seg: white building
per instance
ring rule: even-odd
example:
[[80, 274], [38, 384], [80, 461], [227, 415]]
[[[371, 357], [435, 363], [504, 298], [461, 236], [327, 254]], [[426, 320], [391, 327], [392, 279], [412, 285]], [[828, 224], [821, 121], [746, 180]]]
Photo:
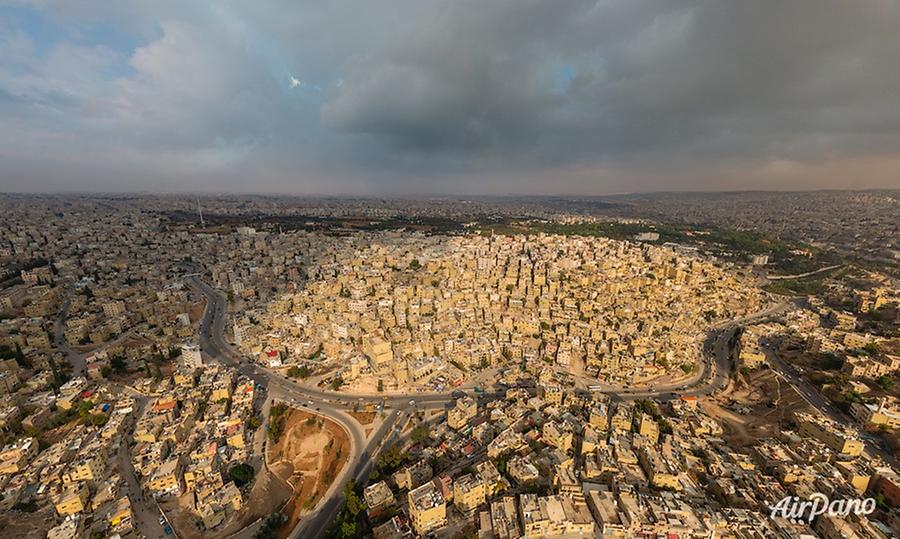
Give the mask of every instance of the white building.
[[181, 354], [183, 363], [188, 366], [194, 368], [202, 368], [203, 365], [201, 351], [199, 345], [186, 343], [181, 345]]

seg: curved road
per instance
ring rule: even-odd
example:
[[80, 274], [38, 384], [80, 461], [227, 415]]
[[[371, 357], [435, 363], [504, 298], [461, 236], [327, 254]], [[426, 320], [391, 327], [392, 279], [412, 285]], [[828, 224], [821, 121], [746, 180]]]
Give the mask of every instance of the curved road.
[[[226, 307], [227, 302], [223, 294], [194, 275], [185, 279], [189, 286], [206, 297], [207, 303], [199, 333], [201, 350], [210, 358], [237, 369], [241, 373], [267, 388], [271, 397], [311, 408], [341, 424], [351, 435], [352, 453], [347, 464], [313, 512], [301, 520], [290, 534], [291, 538], [322, 537], [343, 503], [343, 486], [349, 478], [359, 483], [366, 478], [380, 449], [394, 441], [399, 433], [396, 423], [403, 424], [413, 408], [445, 408], [454, 400], [453, 393], [419, 393], [407, 395], [349, 395], [302, 385], [265, 369], [249, 361], [231, 347], [224, 339]], [[676, 387], [666, 386], [644, 391], [636, 390], [613, 390], [603, 391], [616, 400], [631, 400], [652, 398], [664, 401], [683, 396], [702, 396], [709, 395], [725, 387], [730, 379], [732, 367], [730, 340], [737, 328], [746, 323], [770, 317], [786, 310], [791, 305], [783, 303], [766, 310], [712, 327], [706, 343], [706, 354], [696, 378]], [[346, 411], [359, 403], [383, 404], [397, 411], [392, 411], [366, 445], [363, 429]], [[503, 397], [503, 391], [482, 393], [483, 398]]]
[[[398, 419], [408, 418], [409, 410], [394, 411], [384, 420], [367, 444], [364, 431], [360, 424], [345, 411], [353, 405], [352, 399], [342, 399], [340, 394], [311, 389], [269, 372], [247, 361], [224, 340], [225, 308], [226, 302], [222, 294], [196, 277], [190, 277], [187, 283], [206, 297], [207, 303], [200, 325], [199, 338], [202, 352], [211, 359], [236, 369], [242, 374], [267, 388], [270, 398], [310, 409], [335, 421], [347, 431], [351, 442], [351, 453], [339, 476], [334, 480], [315, 510], [300, 520], [289, 537], [319, 537], [325, 532], [329, 523], [333, 521], [343, 502], [343, 486], [349, 479], [358, 482], [368, 476], [377, 454], [384, 445], [385, 436], [390, 433], [392, 439], [396, 432], [394, 426]], [[450, 399], [446, 397], [429, 396], [415, 400], [430, 407], [438, 404], [443, 407]], [[408, 408], [410, 404], [408, 399], [390, 399], [399, 408]], [[366, 398], [362, 401], [380, 403], [382, 399]]]

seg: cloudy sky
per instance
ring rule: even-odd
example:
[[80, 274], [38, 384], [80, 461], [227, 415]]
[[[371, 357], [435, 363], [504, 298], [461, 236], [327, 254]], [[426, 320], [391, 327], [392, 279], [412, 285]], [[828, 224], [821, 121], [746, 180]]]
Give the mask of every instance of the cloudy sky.
[[544, 0], [255, 0], [0, 0], [0, 191], [221, 191], [320, 194], [605, 194], [630, 191], [900, 187], [900, 2], [893, 0]]

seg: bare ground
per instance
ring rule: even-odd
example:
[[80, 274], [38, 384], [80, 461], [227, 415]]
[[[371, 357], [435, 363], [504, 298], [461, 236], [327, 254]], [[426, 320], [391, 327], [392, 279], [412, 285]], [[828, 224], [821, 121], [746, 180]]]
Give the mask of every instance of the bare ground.
[[350, 412], [349, 414], [357, 420], [363, 426], [371, 424], [375, 418], [375, 412]]
[[785, 421], [789, 420], [796, 411], [810, 408], [801, 396], [785, 381], [777, 378], [771, 370], [761, 369], [741, 378], [713, 398], [705, 398], [700, 401], [705, 411], [720, 421], [725, 432], [724, 438], [735, 447], [754, 445], [760, 438], [774, 437]]
[[46, 537], [47, 531], [55, 525], [55, 513], [51, 506], [47, 506], [33, 513], [14, 511], [4, 512], [0, 512], [0, 529], [3, 529], [3, 537], [15, 537], [21, 539], [42, 539]]
[[268, 448], [267, 458], [271, 468], [279, 477], [292, 485], [294, 494], [283, 511], [288, 517], [288, 523], [279, 530], [281, 536], [286, 536], [304, 514], [315, 506], [338, 475], [350, 452], [350, 442], [346, 432], [336, 423], [323, 417], [292, 409], [285, 423], [284, 433], [279, 441]]

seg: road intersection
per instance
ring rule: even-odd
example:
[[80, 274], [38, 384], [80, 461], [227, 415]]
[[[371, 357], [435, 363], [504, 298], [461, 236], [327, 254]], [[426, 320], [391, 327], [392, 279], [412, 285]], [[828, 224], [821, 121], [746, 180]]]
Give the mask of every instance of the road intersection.
[[[379, 450], [397, 441], [400, 435], [399, 428], [416, 409], [444, 409], [452, 403], [459, 390], [449, 393], [415, 393], [404, 395], [348, 395], [301, 384], [262, 367], [242, 356], [224, 339], [227, 300], [224, 294], [195, 275], [186, 279], [188, 286], [205, 296], [207, 303], [200, 325], [199, 339], [202, 352], [211, 359], [234, 368], [267, 389], [270, 398], [306, 408], [334, 420], [348, 432], [351, 440], [351, 451], [347, 463], [312, 513], [302, 519], [290, 534], [291, 538], [322, 537], [343, 503], [343, 486], [349, 479], [359, 483], [368, 476]], [[790, 308], [790, 304], [782, 303], [758, 313], [720, 324], [711, 330], [705, 345], [705, 354], [695, 377], [679, 385], [652, 387], [646, 390], [604, 390], [613, 400], [626, 401], [651, 398], [664, 401], [687, 396], [708, 396], [727, 386], [733, 369], [731, 338], [741, 325], [774, 316]], [[346, 412], [362, 404], [376, 404], [392, 410], [367, 442], [363, 427]], [[503, 391], [480, 393], [481, 398], [502, 398]]]

